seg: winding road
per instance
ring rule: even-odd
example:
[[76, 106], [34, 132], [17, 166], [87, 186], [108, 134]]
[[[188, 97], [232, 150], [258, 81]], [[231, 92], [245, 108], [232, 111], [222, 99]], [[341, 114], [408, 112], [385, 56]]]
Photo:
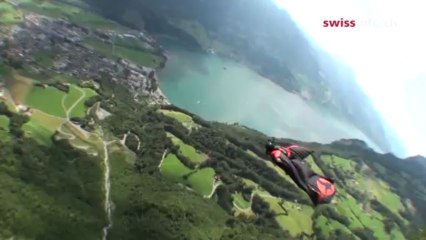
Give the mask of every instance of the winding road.
[[[105, 189], [104, 198], [104, 209], [106, 214], [107, 220], [107, 225], [102, 228], [102, 240], [106, 240], [108, 235], [108, 230], [113, 226], [112, 215], [112, 203], [110, 193], [111, 189], [110, 178], [110, 170], [108, 148], [108, 142], [104, 141], [102, 137], [95, 133], [88, 132], [83, 129], [79, 126], [75, 124], [70, 121], [70, 114], [76, 107], [86, 96], [86, 92], [77, 87], [74, 88], [81, 93], [79, 98], [67, 109], [65, 105], [66, 98], [68, 95], [63, 96], [60, 103], [66, 116], [64, 117], [60, 117], [53, 115], [47, 113], [36, 108], [32, 111], [36, 111], [43, 115], [52, 119], [58, 119], [61, 123], [54, 127], [50, 126], [50, 129], [61, 134], [60, 139], [66, 139], [70, 141], [75, 139], [80, 136], [76, 136], [75, 134], [64, 132], [62, 128], [65, 124], [69, 123], [71, 125], [66, 127], [75, 128], [71, 130], [79, 131], [87, 141], [91, 135], [96, 137], [102, 142], [103, 154], [104, 174], [104, 191]], [[85, 150], [89, 149], [89, 146], [85, 146], [71, 145], [78, 149]], [[102, 152], [102, 151], [98, 145], [96, 148], [99, 156]], [[16, 103], [12, 102], [16, 107]], [[19, 112], [19, 108], [17, 111]]]
[[218, 182], [213, 183], [213, 187], [211, 193], [208, 195], [204, 195], [204, 198], [208, 198], [209, 199], [213, 196], [216, 191], [217, 188], [221, 185], [222, 185], [222, 182], [220, 181]]
[[[87, 138], [92, 134], [102, 141], [103, 147], [103, 153], [104, 175], [104, 189], [105, 193], [104, 198], [105, 199], [104, 208], [107, 218], [107, 224], [102, 230], [102, 240], [106, 240], [107, 238], [109, 229], [113, 226], [112, 217], [112, 203], [110, 193], [111, 189], [110, 176], [110, 170], [108, 149], [108, 145], [118, 140], [108, 142], [104, 141], [102, 137], [95, 133], [90, 133], [86, 131], [79, 126], [74, 124], [70, 120], [70, 114], [75, 107], [85, 98], [86, 94], [87, 93], [77, 88], [78, 91], [80, 91], [81, 95], [78, 100], [74, 102], [68, 110], [65, 105], [65, 100], [66, 96], [63, 97], [61, 103], [64, 110], [66, 114], [67, 121]], [[56, 130], [64, 136], [69, 140], [72, 140], [76, 138], [75, 135], [63, 132], [61, 128], [64, 124]], [[90, 147], [82, 147], [72, 145], [79, 149], [86, 150]], [[94, 106], [98, 104], [97, 102]]]
[[64, 110], [66, 114], [66, 117], [69, 121], [70, 117], [71, 116], [69, 116], [71, 112], [86, 96], [86, 92], [78, 88], [76, 88], [81, 94], [80, 98], [73, 103], [67, 111], [67, 109], [65, 105], [65, 100], [68, 95], [64, 95], [62, 98], [61, 103]]
[[137, 149], [135, 150], [139, 151], [140, 149], [141, 144], [139, 136], [138, 136], [135, 134], [129, 131], [122, 137], [124, 138], [120, 140], [121, 144], [124, 146], [126, 146], [125, 143], [127, 139], [127, 138], [129, 135], [133, 135], [136, 139], [138, 142]]
[[244, 209], [240, 208], [233, 200], [233, 206], [239, 210], [245, 212], [249, 211], [251, 210], [252, 202], [252, 201], [254, 197], [255, 193], [252, 192], [251, 196], [250, 197], [250, 202], [249, 200], [250, 206], [248, 208]]
[[107, 149], [108, 143], [104, 141], [103, 140], [104, 156], [104, 167], [105, 165], [104, 178], [105, 198], [105, 211], [107, 215], [107, 220], [108, 224], [102, 230], [102, 240], [106, 240], [108, 235], [108, 231], [112, 226], [113, 225], [112, 220], [112, 203], [110, 193], [110, 185], [111, 187], [110, 180], [110, 171], [109, 160], [108, 147]]
[[165, 149], [165, 151], [163, 153], [162, 158], [158, 166], [158, 168], [162, 168], [161, 167], [167, 154], [168, 150], [169, 149]]

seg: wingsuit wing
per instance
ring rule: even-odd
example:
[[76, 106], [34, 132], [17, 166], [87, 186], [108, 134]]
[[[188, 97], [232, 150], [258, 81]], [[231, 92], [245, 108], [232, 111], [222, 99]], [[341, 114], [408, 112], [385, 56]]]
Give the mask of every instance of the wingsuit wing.
[[287, 155], [290, 159], [301, 158], [299, 159], [304, 159], [314, 152], [314, 151], [311, 150], [297, 145], [289, 145], [291, 146], [283, 147], [282, 146], [282, 150], [284, 150], [287, 154]]

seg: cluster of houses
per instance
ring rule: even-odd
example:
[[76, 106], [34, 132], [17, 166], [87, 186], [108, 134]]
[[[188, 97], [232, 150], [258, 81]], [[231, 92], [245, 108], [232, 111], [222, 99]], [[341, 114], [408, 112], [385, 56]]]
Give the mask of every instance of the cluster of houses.
[[33, 112], [32, 108], [31, 108], [20, 103], [16, 103], [16, 108], [19, 113], [27, 116], [31, 116]]
[[5, 100], [5, 91], [3, 86], [0, 82], [0, 100]]
[[[30, 116], [32, 115], [33, 111], [30, 107], [24, 105], [19, 102], [15, 102], [14, 100], [15, 108], [16, 106], [16, 111], [23, 115]], [[6, 89], [2, 83], [0, 83], [0, 100], [5, 101], [9, 100], [8, 99]]]

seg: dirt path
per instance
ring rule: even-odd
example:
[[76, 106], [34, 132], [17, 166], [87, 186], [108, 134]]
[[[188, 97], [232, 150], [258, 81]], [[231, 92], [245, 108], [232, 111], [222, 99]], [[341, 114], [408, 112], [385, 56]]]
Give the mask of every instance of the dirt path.
[[135, 133], [134, 135], [136, 138], [138, 142], [138, 145], [136, 150], [139, 151], [141, 146], [141, 142], [139, 136], [138, 137]]
[[67, 94], [63, 96], [61, 100], [61, 105], [65, 114], [67, 119], [68, 119], [67, 111], [66, 108], [65, 104], [65, 100], [67, 96]]
[[[119, 140], [116, 140], [108, 142], [104, 141], [102, 137], [95, 133], [88, 132], [83, 129], [79, 126], [72, 123], [72, 122], [68, 121], [73, 128], [77, 131], [81, 133], [85, 138], [89, 138], [91, 134], [92, 135], [98, 138], [102, 143], [103, 153], [104, 175], [104, 189], [105, 193], [104, 198], [105, 200], [104, 207], [107, 218], [107, 225], [102, 228], [102, 240], [106, 240], [107, 238], [109, 229], [113, 226], [112, 217], [112, 203], [110, 193], [111, 189], [110, 178], [110, 169], [109, 160], [108, 145]], [[76, 136], [73, 134], [63, 132], [61, 128], [62, 126], [56, 130], [63, 135], [65, 139], [71, 140], [76, 139]], [[73, 145], [76, 149], [86, 150], [90, 147], [82, 146], [78, 146]], [[77, 102], [72, 106], [75, 106], [82, 98]], [[97, 150], [100, 151], [100, 149]]]
[[168, 150], [167, 148], [163, 153], [162, 158], [158, 166], [158, 168], [162, 168], [161, 167], [167, 154]]
[[216, 191], [217, 188], [221, 185], [222, 185], [222, 182], [215, 182], [217, 183], [213, 183], [213, 187], [211, 193], [208, 195], [204, 195], [204, 198], [208, 198], [209, 199], [213, 196]]
[[118, 140], [107, 142], [100, 136], [98, 134], [89, 132], [86, 131], [79, 126], [72, 123], [70, 123], [75, 129], [81, 133], [87, 138], [88, 138], [92, 135], [99, 139], [102, 143], [103, 152], [104, 176], [104, 192], [105, 190], [104, 197], [104, 207], [107, 218], [107, 225], [102, 228], [102, 240], [106, 240], [107, 238], [109, 229], [113, 226], [112, 215], [112, 203], [111, 196], [110, 191], [111, 193], [110, 172], [110, 167], [109, 160], [108, 145]]
[[100, 103], [101, 102], [97, 102], [94, 104], [86, 110], [86, 115], [89, 115], [93, 108], [97, 108]]
[[80, 102], [81, 101], [86, 97], [86, 92], [78, 88], [76, 88], [81, 94], [80, 98], [76, 101], [74, 103], [67, 111], [64, 105], [64, 97], [63, 100], [63, 104], [64, 110], [66, 114], [67, 119], [71, 118], [69, 117], [70, 113]]
[[123, 139], [120, 140], [120, 142], [124, 147], [125, 145], [125, 143], [129, 134], [130, 134], [130, 131], [128, 131], [125, 135], [124, 133]]
[[233, 202], [233, 206], [240, 211], [245, 212], [247, 212], [251, 210], [251, 204], [248, 208], [244, 209], [240, 208], [235, 202]]
[[250, 211], [251, 209], [252, 203], [255, 193], [252, 193], [250, 197], [250, 202], [249, 200], [250, 206], [248, 208], [244, 209], [240, 208], [233, 200], [233, 206], [239, 210], [245, 212]]
[[278, 198], [274, 196], [269, 194], [261, 193], [257, 193], [260, 197], [273, 198]]
[[113, 225], [112, 220], [112, 203], [110, 193], [110, 185], [111, 187], [110, 180], [110, 174], [109, 157], [107, 145], [108, 145], [107, 142], [103, 141], [104, 155], [104, 164], [105, 168], [104, 173], [104, 178], [105, 198], [105, 210], [107, 217], [107, 226], [105, 226], [102, 230], [102, 240], [106, 240], [108, 235], [108, 231], [112, 226]]
[[61, 134], [64, 135], [64, 138], [70, 140], [74, 140], [76, 138], [75, 135], [68, 133], [63, 132], [61, 128], [62, 128], [63, 124], [55, 131], [57, 131]]
[[112, 144], [117, 142], [121, 144], [121, 141], [119, 140], [114, 140], [107, 142], [107, 144], [108, 146]]
[[[108, 147], [110, 144], [119, 140], [110, 141], [110, 142], [105, 141], [102, 137], [95, 133], [88, 132], [83, 129], [77, 125], [71, 123], [76, 130], [83, 134], [88, 138], [92, 135], [99, 139], [102, 143], [103, 152], [104, 178], [104, 207], [107, 218], [107, 225], [102, 228], [102, 240], [106, 240], [107, 238], [109, 229], [113, 226], [112, 215], [112, 205], [111, 194], [110, 169], [109, 158]], [[100, 149], [97, 150], [100, 151]]]
[[[73, 127], [83, 135], [88, 138], [89, 138], [91, 134], [99, 139], [102, 143], [103, 152], [104, 178], [104, 202], [105, 200], [104, 207], [107, 218], [107, 225], [102, 228], [102, 240], [106, 240], [107, 238], [109, 229], [113, 226], [112, 217], [112, 203], [110, 193], [111, 189], [110, 178], [110, 169], [109, 160], [108, 145], [119, 140], [112, 141], [108, 142], [104, 141], [99, 135], [95, 133], [91, 133], [84, 130], [79, 126], [69, 122]], [[66, 133], [61, 129], [62, 126], [56, 130], [62, 134], [64, 139], [72, 140], [77, 138], [74, 134]], [[86, 150], [90, 147], [87, 146], [72, 146], [78, 149]], [[99, 153], [98, 155], [102, 153], [98, 148]]]
[[139, 151], [141, 146], [141, 144], [139, 136], [138, 136], [135, 134], [129, 131], [122, 137], [124, 138], [120, 140], [121, 144], [124, 146], [126, 146], [125, 141], [126, 143], [127, 137], [130, 137], [128, 136], [133, 135], [136, 139], [138, 142], [137, 149], [135, 150]]
[[[103, 152], [104, 176], [104, 202], [105, 200], [104, 207], [107, 218], [107, 225], [102, 228], [102, 240], [106, 240], [107, 238], [109, 229], [113, 226], [112, 217], [112, 203], [110, 193], [111, 189], [110, 178], [110, 169], [109, 162], [108, 145], [114, 141], [106, 142], [102, 137], [95, 133], [88, 132], [70, 121], [70, 114], [75, 107], [86, 97], [86, 92], [77, 88], [76, 88], [81, 94], [78, 100], [75, 101], [71, 107], [67, 110], [65, 105], [66, 95], [61, 99], [61, 104], [63, 109], [66, 114], [66, 118], [63, 118], [46, 113], [38, 109], [34, 109], [52, 118], [60, 119], [63, 123], [55, 130], [61, 134], [61, 139], [66, 139], [70, 141], [76, 139], [77, 137], [81, 138], [80, 134], [83, 135], [83, 138], [89, 139], [89, 137], [94, 136], [98, 138], [102, 143], [103, 151], [96, 146], [97, 150], [99, 156]], [[79, 134], [75, 135], [75, 133], [67, 133], [62, 130], [62, 127], [67, 123], [71, 124], [68, 127], [78, 132]], [[72, 146], [78, 149], [85, 150], [90, 148], [87, 146]]]

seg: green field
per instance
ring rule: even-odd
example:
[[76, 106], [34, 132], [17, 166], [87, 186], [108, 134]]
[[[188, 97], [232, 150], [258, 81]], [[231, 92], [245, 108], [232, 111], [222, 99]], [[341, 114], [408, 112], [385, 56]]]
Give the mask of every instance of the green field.
[[181, 153], [183, 155], [192, 161], [193, 163], [198, 164], [203, 162], [206, 160], [206, 156], [205, 155], [198, 152], [193, 146], [186, 144], [181, 140], [173, 135], [169, 133], [167, 133], [167, 135], [172, 141], [174, 145], [179, 146], [179, 150]]
[[[372, 176], [365, 176], [365, 175], [354, 171], [356, 162], [335, 156], [321, 156], [324, 163], [338, 171], [349, 173], [353, 176], [353, 180], [357, 184], [346, 185], [348, 186], [338, 186], [338, 190], [339, 194], [336, 209], [342, 216], [346, 216], [350, 223], [349, 228], [352, 229], [368, 227], [373, 231], [375, 236], [379, 239], [389, 239], [390, 237], [385, 231], [383, 221], [383, 216], [369, 207], [369, 200], [376, 199], [382, 204], [387, 207], [390, 211], [399, 216], [399, 211], [405, 209], [398, 194], [393, 193], [389, 186], [384, 182]], [[356, 199], [345, 191], [345, 187], [360, 187], [365, 190], [366, 198], [364, 201], [367, 207], [367, 211], [361, 210], [362, 203], [357, 202]], [[393, 234], [397, 236], [396, 229]], [[331, 230], [323, 230], [327, 232]], [[407, 223], [405, 219], [403, 221]]]
[[14, 24], [18, 23], [22, 21], [22, 14], [19, 10], [15, 8], [10, 4], [3, 1], [1, 2], [0, 3], [0, 25], [5, 25]]
[[[111, 174], [111, 195], [115, 208], [113, 216], [113, 220], [114, 224], [109, 233], [109, 238], [114, 239], [123, 239], [123, 235], [133, 239], [141, 239], [141, 236], [145, 236], [144, 239], [173, 239], [180, 235], [187, 239], [221, 239], [226, 228], [225, 221], [229, 215], [216, 204], [211, 201], [207, 201], [200, 197], [193, 194], [188, 194], [187, 190], [181, 188], [171, 187], [169, 183], [164, 184], [164, 181], [159, 181], [155, 178], [145, 174], [140, 174], [134, 171], [133, 165], [126, 163], [125, 151], [115, 151], [110, 154]], [[158, 214], [155, 216], [149, 215], [152, 210], [148, 210], [147, 214], [142, 214], [133, 219], [129, 218], [129, 213], [134, 213], [139, 209], [143, 209], [144, 206], [148, 206], [156, 212], [164, 210], [164, 214], [171, 217], [162, 217]], [[143, 228], [145, 232], [152, 230], [162, 232], [166, 231], [168, 235], [161, 235], [167, 237], [154, 237], [160, 235], [151, 235], [148, 237], [138, 230]], [[165, 224], [172, 227], [167, 229], [177, 229], [172, 231], [178, 233], [178, 235], [170, 234], [165, 229]], [[136, 227], [129, 228], [129, 221]], [[147, 222], [147, 226], [142, 224]], [[169, 159], [173, 158], [169, 155]]]
[[75, 86], [71, 86], [68, 93], [65, 98], [64, 102], [65, 110], [67, 111], [74, 105], [76, 101], [78, 101], [80, 97], [81, 97], [83, 93]]
[[28, 106], [42, 111], [48, 114], [59, 117], [66, 117], [66, 115], [61, 103], [62, 103], [62, 98], [67, 94], [53, 87], [42, 88], [33, 86], [30, 91], [26, 98], [25, 103]]
[[[200, 194], [204, 196], [210, 194], [212, 190], [213, 180], [215, 173], [214, 169], [210, 168], [205, 168], [197, 170], [192, 170], [188, 168], [173, 154], [168, 154], [165, 159], [160, 169], [161, 173], [168, 178], [174, 181], [188, 184], [193, 190]], [[188, 177], [187, 181], [184, 177]]]
[[203, 195], [203, 196], [208, 195], [210, 194], [212, 190], [215, 172], [214, 169], [210, 168], [204, 168], [199, 170], [195, 173], [190, 176], [187, 181], [195, 191]]
[[15, 103], [20, 103], [25, 102], [25, 100], [32, 87], [32, 79], [27, 78], [20, 75], [15, 71], [13, 69], [10, 73], [10, 74], [6, 80], [6, 85], [5, 85], [9, 92]]
[[49, 1], [45, 1], [38, 3], [32, 0], [18, 0], [18, 2], [21, 2], [23, 7], [27, 10], [47, 16], [54, 18], [65, 18], [72, 22], [76, 23], [76, 24], [91, 28], [108, 29], [115, 29], [124, 28], [113, 22], [103, 18], [100, 16], [88, 11], [67, 4], [56, 2]]
[[108, 57], [117, 58], [123, 58], [133, 62], [139, 65], [149, 67], [155, 67], [159, 65], [163, 60], [160, 56], [155, 55], [151, 53], [136, 49], [132, 49], [127, 47], [119, 46], [114, 47], [110, 44], [105, 43], [96, 39], [85, 39], [85, 43], [90, 47], [94, 48], [94, 50]]
[[114, 38], [114, 42], [116, 46], [126, 47], [126, 48], [143, 50], [144, 49], [146, 48], [146, 43], [142, 40], [137, 38], [127, 37], [122, 38], [116, 37], [118, 38]]
[[335, 197], [338, 198], [338, 203], [336, 207], [336, 211], [346, 217], [350, 222], [349, 228], [353, 229], [358, 228], [363, 228], [364, 224], [358, 217], [364, 214], [365, 214], [360, 208], [360, 207], [356, 201], [353, 197], [346, 193], [344, 193], [340, 194], [345, 196], [343, 197]]
[[355, 168], [356, 164], [353, 161], [336, 156], [335, 157], [334, 155], [333, 160], [336, 166], [344, 171], [351, 172], [353, 172]]
[[388, 185], [384, 182], [378, 179], [373, 179], [369, 178], [371, 179], [364, 179], [364, 180], [369, 188], [369, 189], [378, 200], [385, 206], [394, 213], [397, 214], [399, 210], [403, 210], [405, 208], [404, 207], [399, 196], [391, 191], [389, 185]]
[[77, 23], [76, 24], [90, 28], [103, 29], [109, 29], [114, 30], [119, 29], [123, 29], [126, 27], [121, 26], [114, 22], [106, 19], [102, 17], [91, 12], [80, 9], [78, 13], [66, 15], [71, 22]]
[[380, 202], [389, 209], [389, 210], [398, 215], [400, 210], [404, 210], [404, 205], [403, 207], [402, 201], [398, 195], [393, 192], [388, 184], [374, 177], [368, 177], [358, 173], [354, 173], [355, 180], [357, 181], [358, 185], [362, 187], [368, 194], [370, 199], [376, 198]]
[[29, 10], [42, 15], [48, 16], [53, 18], [66, 17], [67, 14], [75, 14], [79, 12], [80, 10], [79, 8], [68, 5], [50, 1], [43, 1], [37, 2], [33, 0], [16, 0], [24, 9]]
[[[328, 165], [333, 167], [339, 171], [341, 171], [353, 174], [354, 178], [358, 183], [358, 184], [371, 193], [371, 198], [374, 197], [378, 199], [385, 206], [394, 213], [397, 214], [399, 210], [403, 210], [404, 208], [400, 198], [398, 195], [392, 192], [388, 184], [374, 177], [367, 177], [360, 174], [354, 171], [355, 166], [355, 162], [342, 158], [335, 156], [324, 155], [320, 158]], [[382, 166], [382, 170], [384, 170]]]
[[355, 168], [356, 164], [356, 163], [350, 160], [346, 159], [333, 155], [322, 155], [321, 157], [322, 161], [323, 161], [332, 166], [339, 169], [340, 170], [346, 172], [353, 172]]
[[360, 221], [364, 223], [364, 225], [371, 229], [374, 233], [374, 236], [378, 239], [389, 239], [389, 237], [387, 233], [386, 233], [384, 229], [384, 225], [382, 219], [383, 219], [381, 215], [379, 213], [371, 211], [371, 216], [369, 216], [366, 214], [360, 216]]
[[233, 195], [233, 201], [239, 208], [243, 209], [247, 209], [251, 207], [251, 203], [243, 198], [242, 194], [240, 193], [236, 193], [234, 194]]
[[52, 132], [52, 134], [64, 123], [66, 122], [66, 119], [57, 117], [50, 115], [38, 110], [33, 110], [33, 112], [30, 118], [30, 120], [38, 124], [42, 125], [47, 129]]
[[[343, 225], [340, 223], [332, 219], [327, 218], [323, 216], [321, 216], [316, 219], [314, 224], [319, 228], [322, 229], [323, 234], [328, 238], [331, 237], [330, 233], [333, 232], [338, 229], [344, 232], [344, 233], [351, 234], [351, 231]], [[378, 238], [381, 239], [388, 239], [386, 238]]]
[[[54, 87], [50, 87], [45, 88], [33, 86], [27, 95], [25, 100], [25, 104], [30, 107], [41, 111], [46, 114], [62, 118], [66, 118], [66, 112], [72, 107], [70, 114], [70, 117], [85, 117], [86, 110], [85, 101], [92, 97], [96, 95], [96, 92], [91, 89], [83, 89], [71, 84], [69, 94], [61, 91]], [[78, 102], [76, 101], [81, 100]]]
[[259, 185], [251, 180], [250, 179], [242, 178], [243, 183], [247, 186], [249, 187], [253, 187], [254, 189], [259, 191], [263, 191]]
[[43, 145], [48, 146], [52, 145], [52, 139], [51, 141], [52, 132], [46, 128], [45, 127], [44, 125], [37, 123], [33, 121], [30, 121], [22, 126], [22, 128], [27, 135], [28, 136], [34, 138], [38, 143]]
[[8, 117], [3, 115], [0, 115], [0, 130], [10, 131], [9, 130], [9, 123], [10, 121]]
[[185, 127], [189, 129], [196, 128], [197, 126], [197, 124], [193, 121], [192, 117], [186, 114], [180, 112], [168, 110], [159, 110], [160, 112], [169, 117], [173, 118], [177, 120]]
[[[312, 234], [312, 215], [314, 211], [312, 207], [291, 202], [286, 201], [282, 204], [286, 211], [284, 211], [281, 205], [281, 199], [274, 197], [263, 197], [264, 200], [270, 204], [270, 209], [277, 214], [276, 219], [280, 226], [284, 229], [289, 231], [292, 236], [296, 236], [304, 232], [308, 234]], [[287, 210], [287, 215], [285, 215]]]
[[164, 175], [172, 180], [177, 181], [182, 181], [184, 176], [192, 172], [191, 170], [181, 163], [181, 161], [173, 154], [168, 154], [164, 160], [160, 170]]
[[[97, 93], [91, 89], [87, 88], [83, 88], [85, 89], [79, 89], [84, 92], [84, 96], [75, 106], [70, 113], [70, 117], [77, 117], [84, 118], [86, 114], [86, 109], [85, 102], [92, 97], [96, 95], [97, 95]], [[73, 86], [69, 89], [74, 89], [74, 91], [79, 91], [76, 86]], [[75, 98], [75, 96], [70, 97], [73, 98]], [[80, 92], [80, 97], [82, 96]]]
[[78, 138], [73, 138], [75, 139], [70, 140], [71, 145], [79, 149], [88, 149], [92, 146]]
[[404, 240], [406, 239], [403, 234], [402, 234], [400, 229], [396, 228], [394, 228], [393, 230], [392, 228], [391, 235], [390, 233], [392, 239], [395, 240]]
[[289, 231], [292, 236], [297, 236], [304, 232], [307, 234], [312, 234], [313, 232], [312, 225], [313, 227], [312, 214], [314, 213], [314, 209], [310, 206], [308, 206], [291, 202], [285, 201], [283, 205], [285, 212], [281, 206], [282, 199], [271, 195], [266, 191], [265, 191], [256, 183], [248, 179], [243, 179], [244, 184], [254, 188], [254, 193], [256, 194], [269, 204], [271, 209], [276, 215], [275, 219], [282, 229]]
[[320, 169], [313, 159], [313, 157], [312, 156], [308, 156], [306, 159], [306, 160], [313, 171], [319, 174], [324, 175], [323, 171]]

